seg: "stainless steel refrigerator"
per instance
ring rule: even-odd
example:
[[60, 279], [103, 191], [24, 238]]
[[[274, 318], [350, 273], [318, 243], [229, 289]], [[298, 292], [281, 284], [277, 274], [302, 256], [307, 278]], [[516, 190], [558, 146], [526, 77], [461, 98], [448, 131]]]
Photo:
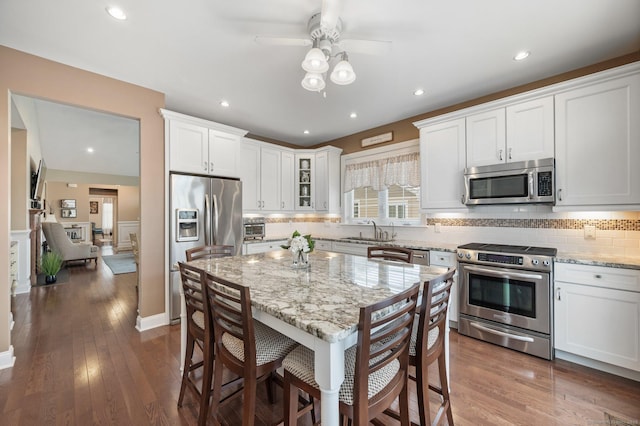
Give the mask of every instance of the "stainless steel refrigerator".
[[242, 210], [242, 183], [238, 180], [179, 174], [170, 174], [170, 207], [171, 223], [170, 246], [170, 275], [171, 291], [170, 314], [172, 323], [179, 321], [181, 306], [179, 289], [181, 284], [177, 263], [186, 260], [185, 251], [190, 248], [206, 245], [234, 245], [236, 255], [241, 254], [243, 237]]

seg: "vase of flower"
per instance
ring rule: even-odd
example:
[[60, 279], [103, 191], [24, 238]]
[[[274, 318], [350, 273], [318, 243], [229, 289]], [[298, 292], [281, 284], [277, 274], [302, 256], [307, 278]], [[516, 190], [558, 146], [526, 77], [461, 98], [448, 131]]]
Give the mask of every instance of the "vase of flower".
[[313, 251], [314, 245], [314, 241], [312, 240], [310, 235], [302, 235], [296, 230], [292, 235], [287, 244], [280, 247], [292, 251], [292, 267], [295, 269], [304, 269], [309, 267], [309, 253]]

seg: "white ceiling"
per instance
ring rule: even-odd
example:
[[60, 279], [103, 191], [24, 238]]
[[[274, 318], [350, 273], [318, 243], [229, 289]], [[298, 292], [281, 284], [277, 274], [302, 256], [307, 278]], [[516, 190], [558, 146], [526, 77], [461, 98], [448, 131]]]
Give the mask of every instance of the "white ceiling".
[[[320, 143], [515, 86], [640, 50], [640, 0], [402, 0], [344, 0], [341, 15], [344, 24], [341, 38], [350, 38], [392, 41], [391, 51], [383, 55], [348, 54], [358, 79], [347, 87], [327, 82], [326, 97], [304, 90], [299, 83], [305, 74], [300, 65], [308, 48], [258, 45], [254, 36], [305, 37], [308, 18], [320, 9], [322, 0], [254, 0], [232, 1], [193, 0], [188, 2], [119, 0], [129, 19], [116, 21], [104, 11], [110, 0], [1, 0], [0, 5], [0, 44], [13, 48], [166, 93], [166, 108], [241, 128], [254, 134], [304, 146]], [[520, 50], [531, 50], [531, 57], [519, 63], [511, 58]], [[418, 87], [427, 92], [419, 98], [411, 93]], [[218, 104], [224, 98], [231, 106], [225, 109]], [[58, 116], [61, 127], [71, 128]], [[357, 112], [357, 119], [349, 119], [350, 112]]]

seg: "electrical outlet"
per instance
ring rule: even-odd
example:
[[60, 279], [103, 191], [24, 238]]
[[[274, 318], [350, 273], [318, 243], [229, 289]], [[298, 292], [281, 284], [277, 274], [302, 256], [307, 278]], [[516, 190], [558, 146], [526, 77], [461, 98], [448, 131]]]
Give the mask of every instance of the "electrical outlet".
[[440, 233], [441, 231], [441, 223], [435, 223], [435, 233]]
[[584, 239], [596, 239], [596, 227], [593, 225], [584, 225]]

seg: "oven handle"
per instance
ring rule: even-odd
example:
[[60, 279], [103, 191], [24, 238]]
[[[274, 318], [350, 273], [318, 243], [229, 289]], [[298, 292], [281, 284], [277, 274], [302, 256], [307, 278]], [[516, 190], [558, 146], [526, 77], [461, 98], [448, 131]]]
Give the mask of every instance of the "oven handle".
[[504, 332], [487, 327], [479, 323], [474, 322], [470, 322], [470, 325], [474, 327], [483, 331], [489, 332], [489, 333], [516, 340], [526, 342], [534, 342], [534, 339], [530, 337], [516, 335]]
[[541, 274], [515, 273], [511, 273], [503, 272], [498, 270], [486, 268], [470, 265], [465, 265], [463, 270], [467, 271], [478, 272], [488, 274], [493, 276], [497, 276], [507, 278], [523, 278], [539, 280], [543, 278]]

